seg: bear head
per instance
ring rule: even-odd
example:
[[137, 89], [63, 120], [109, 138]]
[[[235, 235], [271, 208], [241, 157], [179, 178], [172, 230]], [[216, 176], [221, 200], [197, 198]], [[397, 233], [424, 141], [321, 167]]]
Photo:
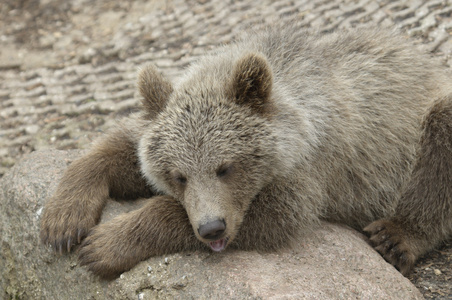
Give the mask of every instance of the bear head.
[[236, 59], [212, 56], [192, 67], [178, 85], [174, 86], [152, 66], [147, 66], [140, 72], [138, 86], [143, 99], [144, 117], [146, 124], [138, 149], [142, 172], [149, 182], [158, 192], [173, 196], [184, 207], [197, 238], [208, 245], [213, 251], [222, 251], [236, 236], [246, 213], [255, 197], [272, 178], [276, 152], [275, 136], [270, 125], [275, 108], [272, 101], [272, 87], [273, 79], [271, 69], [265, 57], [257, 53], [248, 53]]

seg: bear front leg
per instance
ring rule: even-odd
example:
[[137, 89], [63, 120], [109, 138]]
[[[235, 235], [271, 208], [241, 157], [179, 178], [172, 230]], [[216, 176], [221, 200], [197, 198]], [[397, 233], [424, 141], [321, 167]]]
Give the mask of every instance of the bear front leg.
[[424, 120], [420, 149], [418, 155], [418, 160], [415, 166], [411, 180], [401, 198], [394, 217], [387, 219], [375, 221], [363, 230], [369, 234], [371, 243], [382, 255], [385, 259], [396, 267], [402, 274], [408, 275], [418, 258], [451, 236], [452, 232], [452, 95], [436, 102]]
[[106, 201], [110, 196], [120, 198], [149, 197], [151, 193], [140, 173], [135, 143], [130, 132], [124, 129], [118, 129], [99, 142], [91, 152], [72, 163], [66, 171], [54, 194], [45, 205], [41, 221], [41, 239], [44, 244], [50, 244], [56, 252], [70, 252], [72, 247], [83, 239], [91, 228], [97, 224]]
[[107, 182], [104, 174], [96, 174], [98, 168], [93, 166], [97, 166], [102, 158], [95, 155], [88, 155], [72, 163], [63, 177], [54, 195], [46, 202], [41, 221], [41, 239], [44, 244], [50, 244], [54, 250], [61, 253], [65, 251], [70, 252], [72, 246], [80, 241], [98, 221], [102, 209], [109, 195]]
[[154, 256], [201, 248], [203, 244], [196, 238], [185, 210], [179, 202], [168, 196], [158, 196], [150, 199], [142, 208], [119, 216], [106, 223], [94, 227], [80, 246], [79, 257], [80, 264], [85, 266], [95, 274], [108, 279], [114, 278], [123, 272], [130, 269], [141, 261]]

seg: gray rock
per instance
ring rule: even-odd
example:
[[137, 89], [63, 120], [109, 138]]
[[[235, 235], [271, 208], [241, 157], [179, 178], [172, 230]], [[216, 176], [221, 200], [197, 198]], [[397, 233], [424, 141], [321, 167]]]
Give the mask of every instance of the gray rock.
[[[0, 298], [11, 299], [144, 299], [167, 298], [226, 298], [239, 299], [253, 298], [359, 299], [423, 299], [415, 287], [367, 245], [359, 233], [338, 225], [324, 224], [307, 236], [305, 240], [293, 249], [267, 254], [228, 250], [222, 253], [190, 252], [151, 258], [139, 264], [113, 281], [100, 280], [78, 265], [76, 254], [57, 256], [39, 242], [39, 221], [45, 201], [54, 191], [63, 171], [73, 158], [82, 153], [78, 151], [59, 151], [53, 150], [33, 153], [13, 167], [0, 181], [0, 227], [1, 231], [0, 256]], [[146, 200], [129, 202], [109, 201], [102, 219], [107, 219], [119, 213], [136, 208]]]

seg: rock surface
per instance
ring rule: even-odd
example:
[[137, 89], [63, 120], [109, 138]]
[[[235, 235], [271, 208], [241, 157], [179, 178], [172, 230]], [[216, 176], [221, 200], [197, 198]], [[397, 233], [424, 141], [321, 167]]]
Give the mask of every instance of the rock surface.
[[[0, 284], [0, 298], [9, 299], [130, 299], [181, 298], [276, 299], [285, 298], [318, 299], [419, 299], [423, 298], [414, 285], [383, 260], [363, 239], [359, 233], [339, 225], [325, 224], [313, 232], [297, 247], [277, 253], [264, 254], [231, 250], [218, 254], [207, 252], [189, 252], [151, 258], [139, 264], [113, 281], [100, 280], [78, 265], [76, 254], [57, 256], [39, 242], [39, 221], [45, 201], [54, 190], [67, 164], [79, 155], [81, 151], [64, 151], [52, 150], [34, 152], [12, 168], [0, 181], [0, 227], [1, 231], [0, 268], [2, 272]], [[109, 201], [103, 219], [138, 207], [145, 199], [132, 202]]]

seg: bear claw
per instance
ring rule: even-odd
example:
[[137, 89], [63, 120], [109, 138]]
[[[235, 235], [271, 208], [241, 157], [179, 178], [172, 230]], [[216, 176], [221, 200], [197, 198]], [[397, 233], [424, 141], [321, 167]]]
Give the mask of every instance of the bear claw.
[[370, 243], [382, 256], [386, 261], [390, 263], [405, 276], [409, 274], [413, 267], [416, 260], [416, 256], [411, 249], [408, 239], [402, 228], [392, 221], [388, 220], [380, 220], [375, 222], [374, 222], [364, 228], [364, 232], [368, 234]]
[[[65, 214], [60, 211], [50, 209], [44, 212], [44, 214], [41, 220], [41, 230], [40, 235], [42, 243], [46, 245], [50, 245], [53, 250], [59, 254], [70, 253], [73, 247], [81, 242], [88, 232], [96, 223], [93, 218], [86, 217], [78, 219], [74, 217], [74, 214], [69, 213]], [[62, 214], [71, 217], [61, 217]]]

